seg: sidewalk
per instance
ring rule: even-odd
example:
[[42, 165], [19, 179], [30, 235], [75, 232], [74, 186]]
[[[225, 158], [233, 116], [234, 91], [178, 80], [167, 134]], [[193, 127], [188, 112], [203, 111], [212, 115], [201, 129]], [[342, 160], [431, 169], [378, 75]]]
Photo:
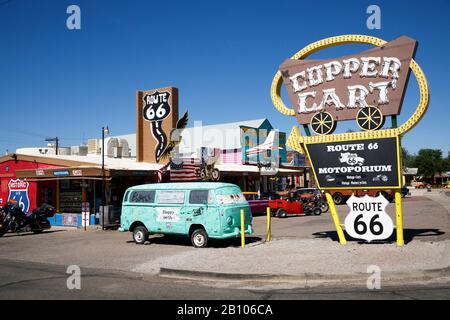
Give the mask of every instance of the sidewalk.
[[[248, 245], [244, 248], [237, 247], [194, 249], [159, 258], [136, 266], [132, 271], [150, 275], [157, 275], [174, 278], [230, 282], [239, 281], [280, 283], [282, 282], [295, 283], [300, 286], [365, 283], [369, 275], [368, 266], [376, 266], [380, 268], [384, 280], [393, 283], [422, 283], [432, 281], [443, 283], [450, 282], [450, 240], [433, 241], [415, 240], [402, 247], [398, 247], [395, 242], [389, 243], [374, 243], [370, 244], [351, 241], [344, 245], [330, 239], [304, 239], [279, 237], [270, 242], [259, 242]], [[437, 189], [428, 194], [426, 190], [412, 190], [413, 195], [427, 197], [438, 202], [450, 213], [450, 198], [444, 195]]]
[[450, 240], [436, 242], [414, 241], [403, 247], [397, 247], [395, 243], [383, 244], [360, 244], [351, 242], [344, 246], [327, 239], [284, 239], [280, 238], [270, 242], [251, 245], [243, 249], [238, 247], [218, 249], [211, 248], [192, 250], [156, 259], [137, 266], [131, 271], [147, 274], [186, 279], [209, 280], [230, 280], [243, 281], [247, 280], [277, 282], [288, 281], [327, 284], [338, 282], [360, 281], [368, 277], [367, 268], [373, 265], [378, 266], [383, 274], [384, 279], [404, 281], [406, 279], [422, 282], [433, 278], [450, 276]]

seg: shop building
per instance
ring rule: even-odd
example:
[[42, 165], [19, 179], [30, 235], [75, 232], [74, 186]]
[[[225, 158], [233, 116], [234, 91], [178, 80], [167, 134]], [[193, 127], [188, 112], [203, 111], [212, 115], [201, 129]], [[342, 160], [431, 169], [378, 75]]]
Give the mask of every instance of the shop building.
[[[58, 210], [52, 225], [81, 226], [81, 216], [83, 212], [89, 215], [89, 224], [103, 222], [100, 215], [103, 211], [101, 206], [105, 206], [106, 224], [120, 216], [121, 203], [125, 191], [128, 187], [141, 184], [173, 181], [187, 176], [184, 170], [188, 167], [193, 169], [190, 178], [199, 181], [223, 181], [238, 184], [243, 191], [258, 191], [265, 193], [283, 190], [288, 187], [308, 187], [311, 183], [310, 168], [303, 155], [286, 147], [286, 134], [274, 129], [268, 119], [261, 119], [221, 124], [186, 128], [187, 113], [178, 120], [178, 90], [172, 87], [137, 93], [136, 114], [136, 133], [99, 139], [89, 139], [87, 145], [67, 147], [20, 148], [14, 153], [0, 157], [0, 205], [11, 199], [17, 200], [24, 210], [28, 212], [44, 203], [52, 204]], [[164, 155], [171, 148], [175, 151], [176, 157]], [[152, 111], [153, 104], [159, 101], [157, 112]], [[175, 141], [174, 129], [178, 129], [178, 137]], [[182, 160], [179, 165], [175, 160]]]

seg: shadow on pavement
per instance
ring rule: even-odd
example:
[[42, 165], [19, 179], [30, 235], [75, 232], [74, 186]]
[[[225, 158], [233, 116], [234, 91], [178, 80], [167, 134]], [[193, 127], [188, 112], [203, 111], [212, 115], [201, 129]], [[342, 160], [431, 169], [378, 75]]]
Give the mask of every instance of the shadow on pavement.
[[5, 239], [7, 237], [13, 237], [32, 236], [38, 236], [47, 234], [51, 233], [66, 232], [68, 232], [65, 230], [52, 230], [48, 231], [44, 231], [40, 233], [27, 232], [21, 233], [11, 233], [9, 232], [4, 235]]
[[[446, 233], [438, 229], [409, 229], [405, 228], [404, 231], [404, 237], [405, 245], [412, 241], [416, 237], [435, 237], [440, 236]], [[326, 231], [322, 232], [313, 233], [314, 238], [329, 238], [337, 242], [339, 241], [338, 236], [336, 231]], [[396, 243], [396, 234], [395, 229], [393, 233], [389, 238], [385, 240], [380, 240], [372, 241], [371, 243], [377, 244]], [[355, 239], [351, 237], [344, 231], [347, 241], [350, 242], [366, 243], [367, 242], [359, 239]]]
[[[145, 245], [158, 244], [167, 245], [172, 245], [193, 247], [190, 240], [187, 236], [167, 235], [162, 236], [150, 236], [149, 241], [146, 242]], [[230, 239], [222, 239], [224, 240], [210, 239], [208, 241], [208, 248], [218, 248], [237, 247], [241, 247], [241, 242], [240, 238], [232, 238]], [[263, 238], [257, 237], [246, 236], [245, 241], [246, 245], [261, 241]], [[134, 243], [133, 239], [126, 242], [129, 243]]]

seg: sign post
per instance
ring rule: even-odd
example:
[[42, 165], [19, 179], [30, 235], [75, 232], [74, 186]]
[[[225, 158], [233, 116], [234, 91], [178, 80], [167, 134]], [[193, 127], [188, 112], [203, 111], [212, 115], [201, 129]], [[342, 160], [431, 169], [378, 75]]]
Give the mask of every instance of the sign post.
[[[390, 42], [374, 37], [362, 35], [343, 35], [317, 41], [303, 48], [281, 65], [272, 82], [271, 95], [274, 106], [284, 115], [295, 116], [307, 135], [302, 135], [298, 126], [294, 126], [287, 141], [288, 146], [308, 156], [317, 185], [325, 194], [341, 245], [346, 243], [345, 235], [330, 191], [342, 189], [349, 190], [395, 190], [396, 226], [397, 245], [404, 246], [403, 227], [403, 217], [401, 197], [402, 178], [401, 174], [400, 137], [413, 128], [423, 116], [428, 108], [429, 98], [429, 88], [424, 74], [414, 59], [418, 41], [404, 36]], [[350, 235], [367, 241], [387, 239], [393, 233], [394, 224], [384, 210], [387, 204], [385, 199], [380, 195], [376, 198], [370, 197], [357, 198], [353, 196], [349, 199], [350, 212], [345, 219], [345, 230]], [[401, 112], [402, 104], [411, 71], [416, 78], [420, 92], [420, 101], [415, 112], [406, 122], [397, 127], [397, 117]], [[348, 43], [370, 44], [377, 47], [358, 53], [338, 58], [319, 60], [305, 59], [311, 54], [319, 50]], [[354, 120], [361, 131], [334, 134], [338, 122]], [[281, 98], [281, 87], [283, 82], [294, 109], [286, 107]], [[392, 127], [384, 126], [387, 115], [391, 117]]]

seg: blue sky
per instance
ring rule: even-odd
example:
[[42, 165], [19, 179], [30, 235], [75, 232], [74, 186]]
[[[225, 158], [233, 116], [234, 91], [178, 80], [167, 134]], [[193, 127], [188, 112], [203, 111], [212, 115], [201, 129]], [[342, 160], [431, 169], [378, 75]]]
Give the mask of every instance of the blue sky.
[[[190, 126], [195, 119], [210, 124], [268, 117], [273, 126], [289, 133], [296, 120], [277, 113], [271, 102], [269, 91], [272, 79], [279, 65], [287, 58], [311, 42], [330, 36], [352, 33], [373, 35], [389, 41], [405, 34], [419, 41], [416, 59], [426, 74], [431, 89], [431, 101], [429, 110], [422, 121], [404, 137], [403, 144], [411, 153], [423, 148], [440, 148], [446, 155], [450, 148], [449, 110], [450, 36], [450, 1], [285, 1], [263, 0], [256, 1], [212, 0], [187, 1], [25, 0], [0, 0], [0, 105], [2, 124], [0, 128], [0, 154], [24, 146], [42, 146], [46, 136], [60, 136], [63, 145], [76, 145], [89, 138], [100, 136], [102, 126], [107, 124], [114, 135], [135, 132], [135, 91], [173, 85], [180, 89], [180, 108], [190, 112]], [[417, 107], [418, 95], [415, 80], [412, 76], [399, 122], [407, 119]], [[81, 30], [71, 31], [66, 28], [66, 9], [72, 3], [81, 7]], [[381, 30], [368, 30], [366, 8], [372, 4], [381, 6]], [[364, 46], [349, 45], [315, 54], [313, 58], [340, 56], [368, 48]]]

